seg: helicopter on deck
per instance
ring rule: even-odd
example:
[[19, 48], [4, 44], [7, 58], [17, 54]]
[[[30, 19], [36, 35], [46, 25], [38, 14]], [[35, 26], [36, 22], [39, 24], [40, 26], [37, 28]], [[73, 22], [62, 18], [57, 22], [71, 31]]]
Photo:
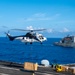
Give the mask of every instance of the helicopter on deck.
[[10, 41], [17, 40], [22, 40], [20, 41], [25, 43], [25, 44], [29, 43], [32, 44], [34, 42], [40, 42], [42, 45], [42, 42], [47, 40], [47, 38], [43, 36], [43, 35], [33, 31], [42, 31], [47, 29], [40, 29], [34, 30], [30, 30], [18, 29], [11, 29], [13, 30], [26, 31], [28, 31], [25, 35], [13, 36], [8, 33], [10, 32], [6, 33], [5, 31], [5, 33], [8, 37]]

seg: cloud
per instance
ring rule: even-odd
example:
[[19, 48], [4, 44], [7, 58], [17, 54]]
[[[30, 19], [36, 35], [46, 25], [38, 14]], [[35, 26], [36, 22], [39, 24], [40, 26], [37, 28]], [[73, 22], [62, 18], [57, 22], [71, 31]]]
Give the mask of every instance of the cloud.
[[34, 14], [27, 18], [23, 18], [19, 19], [18, 23], [19, 22], [23, 22], [36, 21], [44, 21], [47, 20], [45, 21], [52, 20], [53, 20], [59, 17], [60, 15], [61, 14], [56, 14], [52, 16], [48, 17], [50, 16], [46, 16], [48, 15], [44, 13], [38, 13]]
[[35, 28], [37, 27], [33, 28], [33, 26], [27, 26], [26, 29], [29, 30], [33, 30], [36, 29], [34, 30], [43, 29], [45, 28]]
[[53, 29], [47, 29], [48, 34], [49, 33], [52, 33], [53, 31]]
[[56, 21], [56, 23], [75, 23], [75, 21], [73, 20], [63, 20], [59, 21]]
[[64, 32], [68, 32], [70, 31], [66, 28], [64, 28]]
[[45, 17], [47, 15], [43, 13], [37, 13], [32, 16], [34, 17]]
[[65, 28], [61, 31], [59, 32], [70, 32], [70, 30], [66, 28]]
[[27, 21], [34, 21], [47, 20], [51, 20], [51, 18], [46, 16], [46, 14], [38, 13], [36, 14], [35, 14], [30, 17], [24, 20]]
[[33, 30], [38, 32], [39, 31], [42, 33], [47, 32], [47, 29], [41, 28], [37, 27], [39, 28], [31, 26], [27, 26], [26, 29], [29, 30]]
[[3, 28], [9, 28], [6, 26], [0, 26]]
[[47, 32], [50, 33], [61, 33], [72, 32], [67, 28], [66, 27], [61, 30], [51, 29], [47, 29]]
[[31, 26], [26, 27], [27, 30], [33, 30], [33, 27]]
[[56, 15], [52, 16], [53, 19], [58, 19], [56, 18], [60, 17], [61, 14], [54, 14]]

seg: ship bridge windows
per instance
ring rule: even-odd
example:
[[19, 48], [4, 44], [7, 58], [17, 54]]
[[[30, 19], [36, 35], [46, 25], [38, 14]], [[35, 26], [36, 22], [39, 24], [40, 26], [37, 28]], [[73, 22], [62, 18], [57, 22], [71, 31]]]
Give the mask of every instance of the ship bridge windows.
[[62, 39], [62, 43], [69, 43], [73, 42], [73, 41], [72, 37], [66, 37]]

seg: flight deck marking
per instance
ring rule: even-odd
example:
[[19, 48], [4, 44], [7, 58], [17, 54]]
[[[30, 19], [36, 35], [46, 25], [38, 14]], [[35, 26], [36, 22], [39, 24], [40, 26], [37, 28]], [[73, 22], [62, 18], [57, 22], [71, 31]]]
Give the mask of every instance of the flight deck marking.
[[19, 70], [19, 69], [7, 67], [0, 66], [0, 68], [8, 69], [11, 70], [9, 69], [14, 70], [20, 71]]
[[59, 75], [62, 74], [60, 75], [65, 75], [67, 74], [57, 73], [52, 72], [48, 73], [38, 72], [35, 72], [35, 74], [39, 74], [46, 75], [54, 75], [55, 74]]
[[0, 73], [0, 75], [8, 75], [10, 74]]

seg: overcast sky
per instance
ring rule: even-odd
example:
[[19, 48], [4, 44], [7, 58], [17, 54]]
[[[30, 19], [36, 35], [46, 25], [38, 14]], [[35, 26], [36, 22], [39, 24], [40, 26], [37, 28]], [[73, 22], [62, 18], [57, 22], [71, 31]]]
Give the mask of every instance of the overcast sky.
[[4, 36], [4, 32], [10, 29], [16, 28], [27, 29], [33, 28], [34, 29], [44, 28], [48, 30], [44, 32], [47, 33], [46, 36], [51, 37], [62, 37], [63, 34], [63, 36], [66, 35], [71, 34], [75, 35], [75, 0], [0, 0], [0, 34], [1, 34], [0, 36]]

